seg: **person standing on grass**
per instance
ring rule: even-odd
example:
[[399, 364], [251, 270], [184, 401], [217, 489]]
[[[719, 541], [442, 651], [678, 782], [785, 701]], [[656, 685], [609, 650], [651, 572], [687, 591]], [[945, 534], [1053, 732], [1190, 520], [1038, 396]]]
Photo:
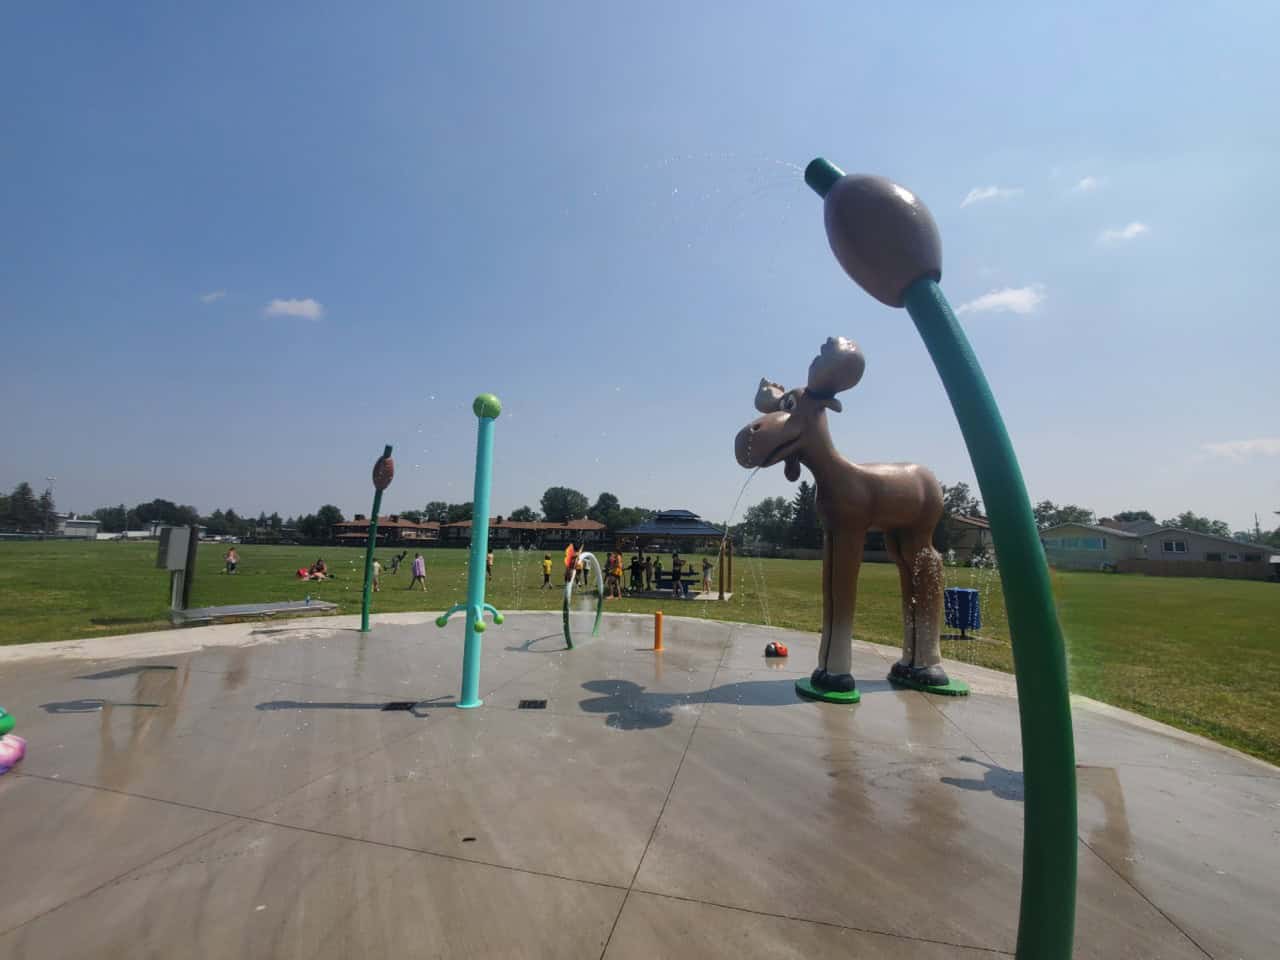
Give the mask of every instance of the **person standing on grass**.
[[225, 565], [225, 574], [236, 574], [239, 560], [238, 553], [233, 545], [226, 553], [224, 557]]
[[486, 562], [486, 578], [491, 579], [493, 574], [494, 560], [494, 555], [491, 550], [487, 553]]
[[612, 555], [611, 572], [613, 576], [613, 590], [615, 598], [621, 599], [622, 595], [622, 589], [621, 587], [623, 574], [622, 555], [619, 551]]
[[646, 556], [644, 559], [643, 568], [644, 589], [647, 593], [653, 590], [654, 565], [652, 556]]
[[382, 565], [380, 561], [375, 558], [372, 567], [372, 592], [380, 592], [380, 579], [382, 572]]
[[424, 593], [427, 589], [425, 560], [420, 553], [415, 553], [411, 566], [412, 579], [407, 589], [412, 590], [417, 583], [421, 582]]
[[542, 565], [543, 582], [540, 589], [551, 589], [551, 576], [553, 564], [549, 554], [544, 554]]
[[705, 557], [702, 560], [702, 592], [710, 592], [712, 589], [712, 572], [713, 566], [709, 558]]
[[673, 597], [680, 597], [682, 590], [682, 572], [685, 561], [679, 556], [678, 552], [673, 552], [671, 560], [672, 568], [672, 579]]

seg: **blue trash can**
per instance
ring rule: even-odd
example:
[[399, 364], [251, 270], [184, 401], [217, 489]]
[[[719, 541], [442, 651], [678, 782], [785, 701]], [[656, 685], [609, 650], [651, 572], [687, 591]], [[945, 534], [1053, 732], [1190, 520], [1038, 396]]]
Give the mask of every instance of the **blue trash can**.
[[945, 622], [948, 627], [960, 629], [963, 638], [967, 629], [979, 629], [981, 625], [979, 590], [971, 588], [945, 588], [944, 593], [944, 606]]

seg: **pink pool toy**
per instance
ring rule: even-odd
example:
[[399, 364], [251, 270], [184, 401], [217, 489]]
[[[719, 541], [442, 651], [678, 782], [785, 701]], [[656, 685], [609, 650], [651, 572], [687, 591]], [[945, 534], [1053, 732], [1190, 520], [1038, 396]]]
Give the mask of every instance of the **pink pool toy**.
[[26, 749], [26, 741], [21, 737], [11, 733], [0, 738], [0, 774], [5, 773], [23, 759]]

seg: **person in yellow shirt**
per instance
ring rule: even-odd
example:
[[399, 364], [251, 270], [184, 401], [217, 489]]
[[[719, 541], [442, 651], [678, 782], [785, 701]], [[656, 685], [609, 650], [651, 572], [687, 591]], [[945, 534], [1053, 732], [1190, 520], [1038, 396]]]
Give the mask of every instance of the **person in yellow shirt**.
[[622, 556], [620, 552], [611, 555], [611, 567], [613, 596], [620, 599], [622, 595], [621, 591], [622, 575], [623, 577]]
[[545, 554], [542, 563], [543, 583], [541, 589], [551, 589], [551, 584], [550, 579], [553, 566], [552, 561], [549, 554]]

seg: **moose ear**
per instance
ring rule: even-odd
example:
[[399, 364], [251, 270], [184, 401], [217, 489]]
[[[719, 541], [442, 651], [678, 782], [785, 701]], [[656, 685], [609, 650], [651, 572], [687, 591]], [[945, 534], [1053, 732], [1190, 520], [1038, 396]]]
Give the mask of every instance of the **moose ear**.
[[780, 407], [781, 398], [786, 392], [785, 388], [762, 377], [754, 401], [755, 408], [762, 413], [769, 413], [777, 411]]

